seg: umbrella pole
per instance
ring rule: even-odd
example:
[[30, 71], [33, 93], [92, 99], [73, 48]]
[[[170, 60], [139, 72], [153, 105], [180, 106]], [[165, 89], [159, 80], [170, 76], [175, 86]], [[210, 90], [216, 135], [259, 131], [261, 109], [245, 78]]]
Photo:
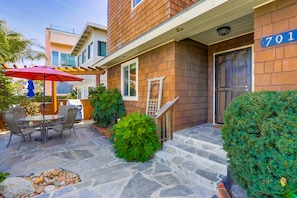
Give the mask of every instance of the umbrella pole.
[[42, 113], [44, 116], [45, 102], [45, 74], [43, 77], [43, 98], [42, 109]]

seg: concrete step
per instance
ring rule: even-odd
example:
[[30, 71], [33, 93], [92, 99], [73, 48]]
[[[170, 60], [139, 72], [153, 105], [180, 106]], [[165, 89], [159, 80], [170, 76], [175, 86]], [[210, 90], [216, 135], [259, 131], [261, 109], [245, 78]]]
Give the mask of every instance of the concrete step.
[[173, 139], [163, 143], [163, 149], [155, 154], [155, 159], [169, 167], [177, 173], [183, 175], [190, 180], [198, 185], [202, 185], [211, 190], [215, 191], [218, 183], [227, 175], [228, 162], [226, 157], [227, 153], [222, 149], [223, 141], [221, 137], [221, 132], [216, 128], [209, 124], [207, 125], [202, 125], [175, 132], [173, 135]]
[[228, 163], [225, 155], [222, 156], [218, 154], [216, 154], [212, 152], [208, 152], [208, 150], [197, 148], [196, 147], [173, 139], [174, 140], [167, 141], [163, 143], [163, 150], [171, 153], [177, 156], [179, 156], [195, 162], [209, 168], [211, 170], [217, 173], [227, 175], [227, 169]]
[[185, 176], [198, 185], [202, 185], [211, 190], [215, 192], [217, 184], [225, 177], [225, 175], [218, 173], [207, 167], [203, 166], [203, 165], [174, 154], [167, 151], [161, 151], [163, 150], [156, 152], [154, 158], [161, 163], [167, 166], [177, 173]]

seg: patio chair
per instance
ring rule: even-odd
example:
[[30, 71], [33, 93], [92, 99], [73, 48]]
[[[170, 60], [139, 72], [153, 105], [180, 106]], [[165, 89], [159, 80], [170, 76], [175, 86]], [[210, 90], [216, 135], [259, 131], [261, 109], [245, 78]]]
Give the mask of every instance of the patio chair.
[[60, 105], [58, 111], [58, 115], [62, 115], [65, 117], [62, 119], [56, 120], [55, 122], [51, 122], [47, 124], [48, 126], [46, 127], [49, 127], [57, 125], [64, 123], [67, 119], [68, 113], [68, 109], [70, 109], [70, 106], [62, 105]]
[[67, 116], [65, 121], [58, 124], [53, 125], [48, 127], [48, 130], [54, 130], [59, 133], [61, 133], [61, 136], [64, 137], [63, 134], [63, 133], [65, 130], [69, 130], [71, 133], [71, 128], [76, 138], [77, 136], [75, 132], [74, 123], [75, 125], [75, 120], [78, 108], [69, 108], [67, 111]]
[[12, 135], [14, 135], [21, 136], [21, 140], [18, 149], [19, 149], [22, 143], [22, 140], [25, 141], [27, 136], [29, 136], [31, 142], [31, 135], [35, 130], [36, 132], [36, 128], [32, 127], [21, 127], [16, 123], [14, 113], [9, 111], [3, 111], [2, 116], [3, 114], [3, 119], [10, 131], [10, 135], [9, 140], [7, 146], [8, 147], [11, 141]]
[[19, 118], [26, 117], [26, 110], [24, 106], [16, 106], [18, 107], [14, 107], [10, 108], [10, 111], [14, 114], [14, 118], [17, 125], [18, 125], [22, 128], [28, 127], [26, 126], [28, 125], [25, 125], [29, 123], [24, 123], [18, 120], [21, 119]]

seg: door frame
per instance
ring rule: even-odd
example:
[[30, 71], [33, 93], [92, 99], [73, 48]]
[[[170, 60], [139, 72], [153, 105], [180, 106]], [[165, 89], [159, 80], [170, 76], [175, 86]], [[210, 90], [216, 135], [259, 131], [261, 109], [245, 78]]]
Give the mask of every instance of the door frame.
[[240, 46], [242, 47], [232, 48], [227, 50], [221, 51], [214, 53], [213, 54], [213, 74], [212, 89], [213, 93], [211, 94], [213, 95], [212, 100], [212, 107], [213, 105], [212, 112], [212, 121], [214, 125], [218, 123], [215, 122], [215, 109], [216, 107], [215, 102], [216, 104], [215, 97], [215, 82], [216, 78], [215, 71], [216, 66], [215, 65], [215, 56], [221, 54], [238, 50], [251, 47], [251, 84], [252, 84], [251, 88], [251, 92], [254, 92], [254, 44], [249, 44], [251, 45]]

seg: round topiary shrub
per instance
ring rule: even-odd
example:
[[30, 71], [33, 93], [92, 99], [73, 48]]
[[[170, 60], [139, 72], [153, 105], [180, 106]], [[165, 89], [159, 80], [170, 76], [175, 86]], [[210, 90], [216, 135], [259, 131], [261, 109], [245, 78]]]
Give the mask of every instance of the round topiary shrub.
[[116, 124], [112, 128], [115, 137], [114, 146], [117, 157], [123, 158], [127, 161], [138, 161], [143, 162], [149, 160], [158, 149], [160, 149], [161, 145], [158, 140], [156, 133], [156, 126], [152, 118], [145, 114], [141, 114], [137, 113], [130, 114], [125, 116]]
[[[231, 174], [235, 181], [242, 187], [246, 189], [249, 197], [283, 197], [297, 192], [297, 91], [278, 92], [270, 91], [262, 91], [242, 95], [232, 101], [225, 112], [224, 117], [224, 125], [222, 128], [222, 135], [224, 142], [223, 148], [227, 151], [229, 159]], [[287, 184], [284, 188], [279, 184], [282, 177], [287, 179]]]

